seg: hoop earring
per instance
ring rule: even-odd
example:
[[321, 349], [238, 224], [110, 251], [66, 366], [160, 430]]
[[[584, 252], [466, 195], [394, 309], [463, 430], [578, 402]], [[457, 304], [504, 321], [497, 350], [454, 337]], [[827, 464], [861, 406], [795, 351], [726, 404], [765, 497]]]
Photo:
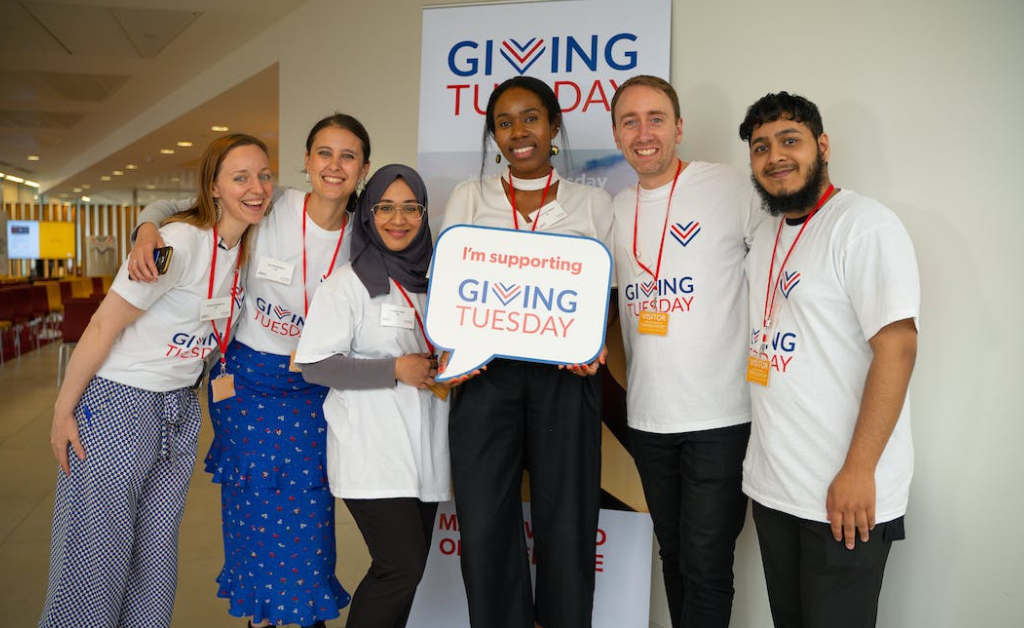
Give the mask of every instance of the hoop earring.
[[501, 160], [501, 154], [500, 152], [495, 155], [495, 162], [496, 164], [500, 164]]
[[555, 156], [559, 155], [560, 151], [560, 148], [556, 145], [551, 144], [550, 152], [551, 156]]
[[305, 176], [305, 181], [306, 183], [310, 183], [311, 181], [310, 175], [309, 175], [308, 171], [306, 171], [304, 172]]

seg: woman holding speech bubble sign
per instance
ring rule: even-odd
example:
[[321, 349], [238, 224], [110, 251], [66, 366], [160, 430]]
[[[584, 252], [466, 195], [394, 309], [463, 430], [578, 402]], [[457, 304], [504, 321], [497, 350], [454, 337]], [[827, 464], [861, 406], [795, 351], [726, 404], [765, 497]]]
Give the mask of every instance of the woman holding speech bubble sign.
[[296, 355], [306, 381], [331, 387], [323, 406], [328, 425], [327, 466], [331, 492], [344, 500], [359, 527], [373, 560], [369, 570], [353, 595], [347, 628], [401, 628], [405, 626], [426, 562], [438, 502], [450, 499], [447, 388], [435, 385], [436, 357], [422, 325], [427, 285], [426, 272], [431, 259], [432, 240], [426, 214], [427, 194], [423, 181], [413, 168], [390, 164], [377, 171], [369, 181], [354, 215], [352, 261], [327, 279], [314, 297]]
[[[462, 378], [452, 403], [449, 429], [453, 477], [462, 546], [461, 560], [472, 628], [581, 628], [590, 627], [595, 579], [595, 550], [600, 494], [601, 390], [597, 364], [561, 366], [498, 358], [469, 378]], [[612, 200], [603, 190], [561, 179], [550, 158], [561, 151], [551, 143], [560, 133], [565, 137], [561, 108], [551, 87], [536, 78], [521, 76], [504, 81], [491, 95], [487, 105], [483, 152], [492, 138], [509, 166], [504, 175], [463, 183], [454, 190], [446, 208], [443, 227], [461, 224], [592, 237], [608, 244], [612, 223]], [[536, 580], [535, 595], [531, 594], [530, 565], [526, 550], [520, 488], [523, 469], [529, 472]]]

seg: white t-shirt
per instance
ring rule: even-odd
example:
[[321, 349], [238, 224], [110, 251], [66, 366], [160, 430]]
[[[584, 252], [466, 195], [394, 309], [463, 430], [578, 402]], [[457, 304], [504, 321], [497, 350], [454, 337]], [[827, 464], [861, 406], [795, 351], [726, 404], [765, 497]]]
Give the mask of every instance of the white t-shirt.
[[[243, 315], [236, 332], [236, 338], [253, 349], [280, 355], [290, 355], [297, 345], [305, 320], [303, 269], [303, 228], [305, 193], [295, 189], [285, 189], [279, 199], [275, 200], [273, 212], [263, 220], [257, 233], [246, 284], [247, 297]], [[342, 232], [324, 230], [311, 219], [306, 218], [305, 248], [307, 272], [305, 286], [311, 303], [314, 294], [331, 269], [330, 264]], [[344, 234], [333, 268], [338, 268], [349, 261], [351, 245], [351, 224], [346, 223]], [[273, 276], [288, 280], [284, 283], [258, 276], [261, 267], [268, 264], [286, 270]]]
[[[364, 390], [330, 390], [324, 403], [324, 413], [328, 424], [327, 469], [331, 491], [337, 497], [357, 499], [411, 497], [430, 502], [450, 500], [450, 470], [448, 440], [448, 404], [431, 393], [397, 382], [393, 388]], [[390, 293], [372, 298], [350, 265], [344, 265], [323, 283], [311, 305], [308, 320], [298, 346], [296, 362], [315, 363], [337, 354], [366, 359], [387, 358], [428, 351], [419, 326], [414, 321], [411, 328], [382, 326], [382, 307], [409, 308], [402, 293], [392, 285]], [[426, 294], [408, 293], [422, 318]]]
[[[766, 506], [804, 519], [827, 522], [826, 491], [844, 462], [856, 424], [866, 377], [873, 355], [868, 341], [885, 325], [908, 318], [918, 320], [920, 295], [918, 272], [913, 246], [904, 226], [891, 211], [876, 201], [842, 189], [819, 210], [805, 229], [782, 272], [775, 300], [774, 324], [768, 331], [768, 349], [762, 352], [762, 328], [769, 269], [780, 218], [767, 220], [758, 230], [746, 264], [751, 292], [750, 306], [751, 328], [748, 338], [751, 353], [762, 353], [771, 363], [768, 387], [750, 384], [753, 410], [752, 432], [744, 464], [743, 492]], [[901, 414], [876, 468], [876, 522], [886, 522], [905, 514], [913, 466], [909, 401], [905, 401]], [[801, 227], [785, 225], [779, 238], [775, 274]]]
[[[663, 248], [661, 241], [672, 183], [652, 190], [640, 189], [639, 213], [636, 208], [637, 187], [630, 187], [616, 195], [614, 237], [620, 320], [628, 369], [627, 416], [629, 427], [653, 433], [678, 433], [726, 427], [751, 421], [745, 372], [747, 349], [747, 287], [742, 264], [755, 229], [766, 218], [748, 178], [727, 165], [693, 161], [681, 172], [673, 194]], [[639, 312], [655, 308], [670, 315], [667, 336], [638, 333]], [[660, 249], [663, 255], [658, 281], [638, 264], [632, 249], [636, 222], [637, 256], [644, 267], [655, 273]]]
[[[114, 343], [108, 358], [98, 372], [97, 376], [147, 390], [162, 392], [193, 385], [202, 371], [204, 358], [218, 347], [211, 321], [200, 321], [200, 308], [208, 296], [213, 248], [213, 230], [202, 230], [184, 223], [171, 223], [159, 229], [166, 244], [174, 248], [168, 271], [154, 283], [129, 281], [126, 263], [122, 265], [110, 288], [131, 304], [145, 312], [124, 330]], [[239, 245], [229, 250], [218, 248], [213, 291], [214, 298], [230, 297]], [[240, 283], [234, 306], [233, 325], [237, 323], [244, 299]], [[215, 320], [219, 334], [228, 334], [225, 318]]]
[[[613, 213], [610, 196], [602, 189], [584, 185], [562, 179], [559, 182], [555, 201], [548, 200], [540, 210], [540, 221], [537, 226], [537, 231], [590, 237], [599, 240], [611, 249], [611, 232]], [[513, 210], [502, 185], [500, 176], [492, 176], [479, 181], [466, 181], [456, 187], [449, 198], [445, 211], [442, 229], [459, 224], [514, 229]], [[519, 230], [531, 231], [533, 223], [520, 218], [518, 222]], [[539, 217], [535, 211], [533, 218]]]

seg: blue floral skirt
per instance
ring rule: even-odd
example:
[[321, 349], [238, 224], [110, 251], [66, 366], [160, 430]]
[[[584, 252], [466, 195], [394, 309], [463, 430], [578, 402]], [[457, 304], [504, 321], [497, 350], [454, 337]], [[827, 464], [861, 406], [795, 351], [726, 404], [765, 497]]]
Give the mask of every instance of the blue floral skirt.
[[[326, 425], [321, 409], [327, 388], [306, 383], [300, 374], [288, 371], [289, 357], [256, 351], [236, 341], [230, 345], [227, 355], [227, 371], [234, 376], [235, 397], [209, 405], [215, 436], [204, 463], [213, 480], [221, 485], [225, 564], [219, 576], [218, 596], [230, 600], [230, 615], [252, 618], [254, 624], [266, 620], [276, 624], [297, 624], [306, 626], [338, 617], [351, 598], [335, 577], [336, 553], [334, 527], [334, 499], [329, 490], [325, 469]], [[213, 376], [219, 372], [219, 365], [214, 365]]]

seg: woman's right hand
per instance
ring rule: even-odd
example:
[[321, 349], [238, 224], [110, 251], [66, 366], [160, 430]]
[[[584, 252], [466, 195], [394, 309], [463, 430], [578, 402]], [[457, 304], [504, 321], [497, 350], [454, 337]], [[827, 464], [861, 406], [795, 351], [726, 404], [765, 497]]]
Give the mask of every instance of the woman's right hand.
[[141, 223], [137, 229], [135, 243], [128, 257], [129, 279], [152, 283], [158, 280], [159, 276], [155, 263], [153, 253], [156, 248], [166, 246], [155, 224], [149, 223]]
[[[487, 370], [486, 366], [481, 367], [461, 376], [443, 381], [441, 384], [452, 388], [463, 383]], [[447, 366], [451, 353], [448, 351], [443, 351], [438, 361], [438, 372], [443, 373]]]
[[55, 410], [52, 424], [50, 441], [52, 450], [61, 468], [66, 476], [70, 475], [68, 448], [69, 442], [73, 448], [79, 460], [85, 460], [86, 456], [85, 450], [80, 441], [78, 425], [76, 420], [71, 412], [63, 412]]
[[395, 378], [408, 385], [424, 390], [428, 384], [433, 383], [433, 378], [437, 372], [437, 362], [427, 353], [415, 353], [401, 356], [395, 359]]

